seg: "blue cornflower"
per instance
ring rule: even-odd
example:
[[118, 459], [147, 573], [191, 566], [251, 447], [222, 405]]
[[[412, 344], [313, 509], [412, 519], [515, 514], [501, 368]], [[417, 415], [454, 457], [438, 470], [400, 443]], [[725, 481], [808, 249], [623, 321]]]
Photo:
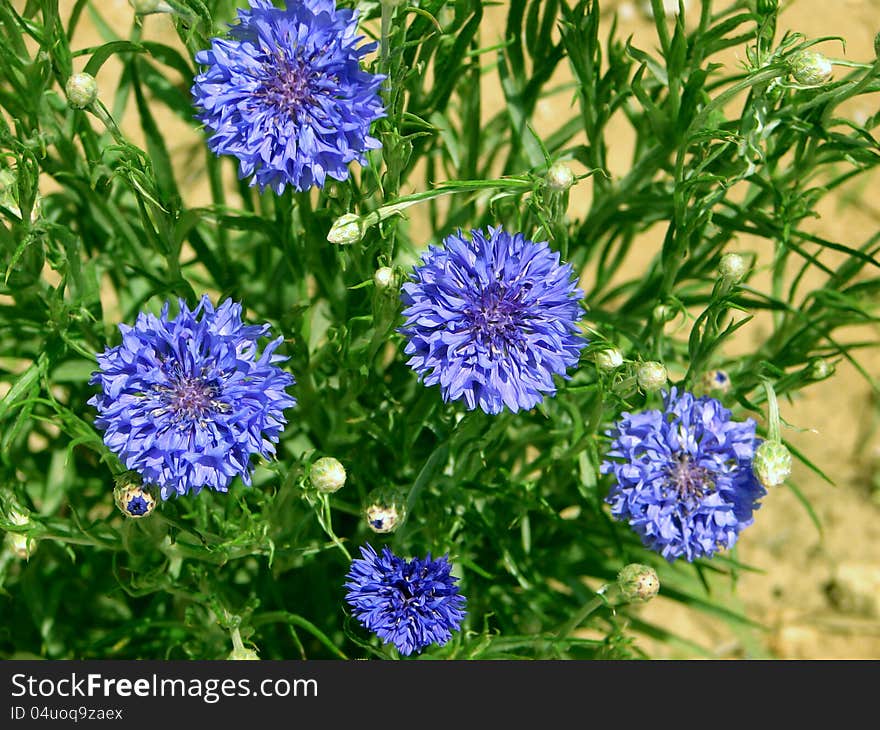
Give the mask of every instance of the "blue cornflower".
[[364, 152], [381, 146], [369, 133], [372, 122], [385, 115], [378, 91], [385, 76], [370, 74], [360, 68], [360, 59], [375, 48], [375, 44], [356, 46], [362, 37], [357, 35], [357, 14], [349, 9], [336, 9], [334, 0], [290, 0], [285, 11], [276, 7], [268, 0], [250, 0], [251, 10], [239, 10], [237, 24], [230, 27], [229, 38], [213, 38], [210, 49], [199, 52], [194, 59], [208, 68], [195, 77], [192, 92], [201, 120], [210, 131], [209, 148], [218, 155], [229, 154], [239, 158], [239, 177], [253, 176], [250, 185], [258, 184], [261, 191], [268, 187], [280, 194], [288, 184], [299, 192], [314, 186], [323, 187], [327, 176], [340, 181], [348, 179], [351, 161], [367, 164]]
[[404, 352], [412, 356], [408, 363], [428, 386], [440, 383], [444, 401], [464, 399], [469, 411], [479, 407], [488, 414], [499, 413], [505, 406], [514, 412], [536, 406], [546, 394], [556, 393], [553, 375], [567, 377], [566, 369], [576, 364], [586, 343], [577, 324], [582, 310], [578, 301], [583, 296], [569, 264], [560, 265], [559, 255], [543, 243], [530, 242], [520, 233], [512, 234], [491, 226], [487, 231], [473, 230], [468, 240], [460, 231], [445, 238], [443, 248], [431, 246], [413, 272], [412, 280], [403, 286], [402, 298], [406, 320], [400, 331], [409, 339]]
[[446, 556], [432, 561], [430, 552], [424, 560], [416, 558], [408, 561], [393, 554], [386, 545], [379, 556], [369, 544], [361, 548], [362, 558], [353, 560], [348, 575], [346, 600], [353, 607], [355, 616], [365, 628], [375, 633], [386, 643], [393, 643], [402, 655], [409, 655], [435, 643], [442, 646], [450, 640], [453, 631], [457, 631], [464, 617], [465, 598], [459, 594], [456, 577], [450, 576], [451, 566]]
[[282, 412], [297, 402], [284, 390], [295, 382], [292, 376], [273, 364], [286, 359], [273, 353], [283, 340], [282, 336], [269, 343], [258, 357], [257, 341], [268, 333], [269, 325], [245, 326], [241, 319], [242, 306], [228, 299], [215, 309], [206, 295], [192, 312], [181, 299], [177, 316], [170, 320], [166, 302], [159, 317], [141, 312], [133, 327], [121, 323], [122, 343], [97, 356], [99, 368], [89, 382], [102, 388], [89, 402], [98, 410], [96, 425], [105, 430], [104, 442], [129, 469], [139, 473], [145, 485], [158, 485], [163, 500], [174, 494], [198, 493], [203, 487], [225, 492], [235, 475], [250, 485], [252, 455], [270, 458], [286, 421]]
[[708, 397], [696, 398], [686, 391], [679, 395], [674, 387], [664, 397], [666, 409], [624, 414], [609, 435], [614, 438], [607, 459], [601, 466], [602, 473], [612, 473], [616, 480], [606, 498], [616, 519], [628, 522], [647, 547], [661, 554], [670, 561], [683, 556], [689, 561], [732, 547], [742, 530], [753, 522], [753, 512], [766, 492], [753, 475], [751, 461], [760, 441], [755, 434], [755, 423], [751, 418], [743, 422], [731, 420], [731, 413], [718, 400]]

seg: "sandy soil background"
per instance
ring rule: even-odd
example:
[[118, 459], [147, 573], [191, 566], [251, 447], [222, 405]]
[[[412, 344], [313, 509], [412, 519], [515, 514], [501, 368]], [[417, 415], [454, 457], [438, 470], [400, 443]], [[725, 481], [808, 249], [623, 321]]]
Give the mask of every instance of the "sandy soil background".
[[[833, 488], [796, 463], [792, 479], [815, 507], [824, 528], [820, 535], [796, 497], [783, 487], [766, 496], [754, 525], [744, 532], [739, 542], [739, 559], [764, 571], [742, 575], [735, 596], [723, 582], [712, 587], [765, 629], [739, 630], [660, 596], [642, 609], [643, 617], [710, 649], [716, 657], [843, 658], [880, 658], [880, 479], [876, 475], [880, 462], [880, 402], [864, 379], [849, 364], [839, 364], [836, 376], [802, 391], [794, 402], [782, 402], [782, 417], [795, 428], [784, 434], [837, 483]], [[797, 30], [812, 38], [836, 34], [846, 38], [846, 52], [835, 42], [820, 47], [830, 57], [871, 62], [874, 33], [880, 30], [880, 0], [796, 0], [784, 3], [779, 28]], [[847, 196], [822, 204], [814, 230], [857, 246], [878, 229], [877, 176]], [[202, 135], [167, 115], [159, 118], [171, 150], [190, 176], [181, 183], [192, 206], [210, 202], [207, 187], [199, 172], [204, 153]], [[621, 35], [632, 35], [637, 46], [653, 49], [653, 29], [638, 1], [605, 1], [605, 8], [619, 6]], [[133, 17], [127, 0], [101, 0], [93, 3], [121, 37], [128, 37]], [[179, 46], [168, 17], [156, 15], [143, 18], [145, 37]], [[570, 105], [570, 97], [560, 97], [541, 104], [536, 127], [555, 128], [562, 106]], [[629, 263], [635, 273], [659, 250], [659, 233], [645, 236]], [[625, 171], [631, 139], [622, 125], [610, 162], [612, 173]], [[98, 78], [103, 98], [109, 107], [120, 66], [112, 59], [102, 69]], [[656, 657], [693, 657], [685, 646], [656, 644], [644, 637], [637, 642]], [[102, 42], [86, 12], [73, 40], [74, 48], [85, 48]], [[504, 7], [498, 7], [486, 16], [483, 43], [488, 46], [503, 29]], [[767, 325], [758, 320], [749, 325], [731, 351], [746, 351]], [[846, 109], [857, 119], [876, 112], [879, 101], [875, 95]], [[862, 353], [862, 364], [875, 377], [880, 376], [880, 350]], [[143, 140], [133, 108], [121, 124], [133, 140]], [[588, 196], [572, 195], [570, 215], [579, 215]], [[743, 240], [740, 247], [766, 254], [766, 242]], [[63, 15], [69, 15], [74, 0], [61, 0]], [[724, 59], [735, 65], [742, 49]], [[486, 78], [487, 92], [498, 82], [491, 76]], [[877, 340], [880, 331], [862, 333]]]

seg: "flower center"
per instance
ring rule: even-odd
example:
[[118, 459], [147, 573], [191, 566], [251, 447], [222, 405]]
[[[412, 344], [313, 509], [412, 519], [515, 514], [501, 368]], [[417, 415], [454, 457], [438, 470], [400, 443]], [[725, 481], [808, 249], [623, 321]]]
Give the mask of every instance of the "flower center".
[[511, 347], [520, 346], [524, 339], [522, 297], [526, 290], [521, 287], [506, 287], [498, 282], [494, 282], [482, 291], [467, 309], [466, 314], [472, 332], [475, 338], [491, 351], [505, 351]]
[[257, 95], [262, 96], [271, 106], [296, 118], [305, 105], [315, 103], [314, 96], [314, 82], [315, 73], [304, 60], [299, 57], [290, 59], [283, 57], [277, 57], [272, 64], [264, 65], [265, 79], [261, 88], [257, 91]]
[[170, 412], [175, 421], [191, 423], [200, 421], [211, 413], [227, 411], [228, 406], [217, 399], [220, 393], [220, 387], [203, 376], [197, 377], [186, 375], [181, 375], [172, 380], [172, 385], [156, 386], [166, 412]]
[[675, 461], [668, 469], [669, 485], [675, 490], [680, 500], [689, 502], [701, 500], [705, 495], [714, 489], [714, 483], [709, 470], [694, 463], [689, 454], [681, 453], [675, 457]]

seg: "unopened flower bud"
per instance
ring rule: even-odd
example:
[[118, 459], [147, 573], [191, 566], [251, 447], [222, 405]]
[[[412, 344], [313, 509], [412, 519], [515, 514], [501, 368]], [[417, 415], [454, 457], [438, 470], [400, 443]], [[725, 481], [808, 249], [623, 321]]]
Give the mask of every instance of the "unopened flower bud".
[[757, 0], [756, 7], [757, 12], [762, 15], [769, 15], [776, 12], [778, 8], [778, 0]]
[[234, 647], [227, 657], [228, 660], [260, 660], [257, 652], [251, 649], [242, 646], [240, 647]]
[[380, 534], [390, 533], [397, 529], [405, 518], [405, 504], [399, 495], [390, 490], [380, 489], [371, 494], [364, 512], [366, 521], [371, 530]]
[[546, 173], [545, 180], [548, 190], [559, 193], [568, 190], [572, 185], [574, 181], [574, 175], [572, 171], [568, 166], [561, 162], [555, 162]]
[[724, 254], [721, 258], [719, 264], [719, 272], [723, 279], [735, 284], [740, 282], [745, 276], [748, 271], [748, 263], [746, 258], [736, 253], [730, 252]]
[[816, 380], [822, 380], [831, 376], [834, 372], [835, 368], [833, 363], [826, 359], [822, 358], [813, 361], [810, 367], [810, 376]]
[[722, 393], [728, 393], [731, 387], [731, 381], [727, 372], [720, 369], [716, 369], [705, 372], [701, 379], [701, 385], [704, 392], [720, 391]]
[[83, 109], [91, 105], [97, 99], [98, 91], [96, 79], [90, 74], [83, 72], [74, 74], [67, 81], [65, 89], [68, 100], [68, 104], [72, 107], [78, 109]]
[[[679, 13], [679, 0], [663, 0], [663, 7], [664, 11], [667, 16], [677, 16]], [[653, 19], [654, 17], [653, 7], [650, 0], [642, 0], [641, 5], [640, 6], [644, 15], [648, 18]], [[683, 0], [685, 11], [688, 9], [689, 0]]]
[[660, 587], [660, 582], [655, 570], [649, 566], [636, 563], [632, 563], [625, 566], [619, 573], [617, 579], [617, 584], [623, 598], [630, 603], [641, 603], [649, 601], [659, 593]]
[[652, 311], [652, 319], [657, 322], [661, 323], [665, 323], [671, 320], [674, 316], [674, 310], [669, 305], [661, 303], [661, 304], [656, 305]]
[[139, 483], [139, 478], [127, 472], [118, 478], [114, 491], [114, 500], [117, 507], [128, 517], [137, 519], [151, 515], [156, 505], [155, 497]]
[[327, 236], [327, 240], [331, 243], [342, 245], [347, 245], [358, 243], [363, 238], [363, 232], [360, 215], [352, 213], [346, 213], [334, 222]]
[[137, 14], [148, 14], [158, 12], [162, 0], [129, 0], [129, 3]]
[[[19, 558], [25, 560], [30, 558], [37, 548], [37, 542], [34, 538], [22, 533], [9, 531], [6, 536], [6, 541], [9, 548], [14, 555]], [[7, 515], [8, 521], [17, 526], [24, 527], [30, 522], [28, 515], [12, 508]]]
[[623, 356], [619, 349], [615, 348], [611, 348], [598, 351], [594, 353], [594, 361], [599, 369], [607, 371], [615, 370], [623, 364]]
[[666, 385], [668, 378], [667, 370], [663, 364], [655, 361], [648, 361], [640, 364], [637, 370], [636, 375], [638, 384], [644, 391], [649, 392], [657, 391]]
[[374, 283], [377, 288], [383, 290], [391, 288], [395, 282], [395, 274], [393, 269], [389, 267], [380, 267], [375, 272], [373, 278]]
[[791, 473], [792, 465], [792, 457], [790, 451], [779, 441], [766, 440], [759, 445], [755, 452], [753, 459], [753, 471], [759, 482], [764, 486], [769, 488], [778, 486], [784, 483]]
[[323, 493], [332, 493], [337, 491], [346, 483], [346, 472], [344, 466], [335, 457], [323, 457], [315, 461], [311, 466], [309, 476], [311, 483], [316, 490]]
[[815, 51], [804, 50], [796, 54], [789, 62], [790, 73], [797, 83], [806, 86], [815, 86], [823, 84], [831, 78], [833, 71], [832, 63], [823, 55]]

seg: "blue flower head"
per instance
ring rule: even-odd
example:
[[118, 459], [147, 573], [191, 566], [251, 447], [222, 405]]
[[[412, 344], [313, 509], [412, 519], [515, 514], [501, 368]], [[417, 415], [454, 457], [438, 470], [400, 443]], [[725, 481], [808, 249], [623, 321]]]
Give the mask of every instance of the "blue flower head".
[[381, 146], [369, 133], [372, 122], [385, 115], [378, 91], [385, 76], [371, 74], [361, 69], [361, 57], [373, 50], [376, 44], [358, 45], [357, 14], [347, 9], [336, 9], [334, 0], [289, 0], [284, 11], [268, 0], [250, 0], [250, 10], [239, 10], [238, 23], [232, 26], [228, 38], [212, 38], [211, 48], [198, 53], [195, 60], [208, 68], [195, 77], [192, 92], [201, 120], [211, 133], [209, 148], [218, 155], [229, 154], [238, 158], [240, 178], [252, 176], [251, 185], [258, 184], [261, 191], [268, 187], [280, 194], [288, 184], [298, 191], [324, 186], [327, 177], [346, 181], [352, 160], [366, 165], [365, 151]]
[[386, 545], [379, 556], [372, 547], [368, 545], [361, 548], [362, 558], [353, 560], [348, 575], [346, 600], [353, 608], [354, 615], [365, 628], [375, 633], [386, 643], [393, 643], [402, 655], [410, 655], [432, 644], [445, 645], [459, 628], [464, 616], [465, 598], [458, 593], [457, 578], [450, 575], [451, 565], [446, 556], [432, 561], [430, 552], [424, 560], [416, 558], [408, 561], [393, 554]]
[[408, 363], [428, 386], [440, 383], [444, 401], [464, 400], [469, 411], [478, 407], [488, 414], [498, 414], [505, 406], [512, 412], [529, 409], [557, 391], [553, 375], [567, 377], [566, 369], [576, 364], [586, 341], [579, 328], [581, 292], [569, 264], [561, 265], [559, 257], [545, 242], [537, 243], [527, 240], [521, 233], [510, 234], [498, 227], [473, 231], [467, 239], [460, 231], [445, 238], [443, 248], [431, 246], [401, 293], [406, 321], [400, 331], [409, 339], [404, 352], [411, 356]]
[[613, 516], [628, 523], [641, 538], [645, 546], [661, 554], [670, 562], [682, 556], [691, 561], [733, 546], [742, 530], [753, 522], [753, 512], [766, 492], [753, 475], [751, 464], [759, 440], [755, 435], [755, 422], [751, 419], [741, 422], [731, 420], [731, 413], [718, 400], [708, 397], [695, 398], [692, 394], [671, 389], [664, 397], [665, 410], [650, 410], [635, 414], [625, 413], [608, 435], [614, 439], [601, 470], [614, 475], [615, 481], [607, 497]]
[[270, 458], [286, 421], [282, 412], [297, 402], [285, 390], [295, 379], [274, 364], [287, 358], [273, 353], [284, 338], [274, 340], [258, 355], [257, 341], [268, 333], [269, 325], [247, 326], [241, 322], [242, 305], [227, 300], [215, 309], [206, 295], [192, 312], [181, 299], [177, 316], [169, 319], [167, 302], [159, 317], [141, 312], [133, 327], [121, 323], [122, 343], [97, 356], [99, 368], [89, 381], [102, 390], [88, 402], [98, 410], [96, 425], [105, 430], [104, 442], [130, 470], [139, 473], [145, 485], [158, 485], [163, 500], [174, 494], [198, 493], [204, 486], [222, 492], [237, 475], [250, 485], [252, 455]]

